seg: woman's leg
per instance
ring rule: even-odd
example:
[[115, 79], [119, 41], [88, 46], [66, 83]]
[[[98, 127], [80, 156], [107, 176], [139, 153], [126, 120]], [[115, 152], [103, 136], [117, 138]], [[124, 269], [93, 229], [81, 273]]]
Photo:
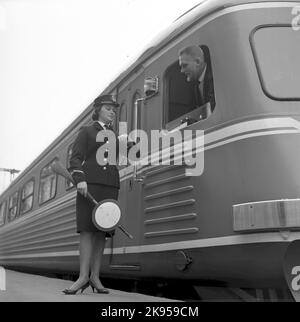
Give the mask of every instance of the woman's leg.
[[93, 246], [91, 262], [91, 277], [90, 277], [92, 281], [97, 288], [103, 288], [103, 286], [99, 278], [102, 261], [102, 258], [105, 246], [106, 239], [105, 237], [106, 233], [98, 231], [100, 232], [98, 232], [93, 234]]
[[80, 235], [80, 274], [78, 280], [74, 283], [70, 289], [74, 290], [78, 289], [89, 281], [90, 264], [92, 255], [93, 243], [93, 233], [89, 232], [81, 232]]

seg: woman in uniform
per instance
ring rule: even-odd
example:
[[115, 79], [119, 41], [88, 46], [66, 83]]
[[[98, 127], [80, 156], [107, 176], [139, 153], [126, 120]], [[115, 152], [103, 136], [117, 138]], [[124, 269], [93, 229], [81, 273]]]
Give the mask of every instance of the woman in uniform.
[[99, 231], [94, 225], [92, 221], [92, 215], [94, 204], [86, 198], [88, 191], [98, 203], [106, 199], [112, 199], [117, 200], [120, 186], [120, 182], [119, 173], [116, 165], [101, 165], [97, 162], [96, 155], [98, 149], [105, 143], [95, 141], [99, 132], [108, 129], [112, 131], [111, 125], [114, 121], [116, 108], [120, 106], [111, 95], [104, 95], [97, 98], [94, 103], [94, 111], [92, 117], [94, 123], [81, 129], [73, 146], [69, 170], [77, 186], [76, 215], [77, 227], [77, 231], [80, 235], [80, 274], [79, 278], [70, 288], [63, 291], [65, 294], [70, 295], [76, 294], [79, 290], [83, 291], [90, 286], [99, 293], [108, 294], [108, 290], [104, 288], [99, 278], [102, 259], [106, 238], [111, 236], [106, 233]]

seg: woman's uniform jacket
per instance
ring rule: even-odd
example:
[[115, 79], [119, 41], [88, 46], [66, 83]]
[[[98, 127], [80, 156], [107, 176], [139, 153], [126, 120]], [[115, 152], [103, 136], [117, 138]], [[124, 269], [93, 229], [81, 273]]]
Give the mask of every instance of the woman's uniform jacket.
[[[92, 125], [82, 127], [75, 141], [72, 149], [72, 153], [70, 161], [70, 166], [68, 169], [72, 176], [76, 184], [86, 181], [89, 184], [101, 184], [120, 188], [120, 183], [119, 172], [116, 165], [110, 165], [102, 166], [98, 164], [96, 157], [97, 150], [105, 143], [103, 142], [96, 142], [96, 138], [99, 131], [106, 130], [98, 122], [94, 122]], [[117, 151], [118, 147], [116, 147]]]

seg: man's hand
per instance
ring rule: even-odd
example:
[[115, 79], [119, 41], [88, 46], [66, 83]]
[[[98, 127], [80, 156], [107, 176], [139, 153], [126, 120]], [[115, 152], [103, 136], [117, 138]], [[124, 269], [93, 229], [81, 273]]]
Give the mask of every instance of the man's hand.
[[87, 182], [81, 182], [77, 184], [77, 188], [78, 192], [84, 196], [85, 197], [87, 197], [88, 189]]

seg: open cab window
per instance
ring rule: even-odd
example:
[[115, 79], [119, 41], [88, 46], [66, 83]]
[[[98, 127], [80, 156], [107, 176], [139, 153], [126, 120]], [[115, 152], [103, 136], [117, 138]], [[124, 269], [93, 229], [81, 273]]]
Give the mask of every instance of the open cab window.
[[207, 66], [204, 75], [203, 83], [199, 83], [198, 81], [189, 82], [185, 74], [181, 72], [181, 68], [178, 60], [168, 67], [165, 73], [165, 89], [164, 112], [164, 122], [166, 129], [173, 129], [185, 123], [190, 124], [202, 121], [208, 118], [214, 110], [215, 106], [215, 98], [213, 78], [213, 74], [209, 50], [207, 46], [200, 46], [204, 53], [205, 61]]

